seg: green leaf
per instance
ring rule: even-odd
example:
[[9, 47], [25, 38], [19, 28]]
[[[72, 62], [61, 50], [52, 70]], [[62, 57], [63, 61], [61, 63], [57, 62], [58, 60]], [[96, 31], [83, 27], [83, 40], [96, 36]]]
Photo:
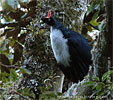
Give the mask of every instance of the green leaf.
[[93, 78], [97, 81], [100, 81], [99, 77], [96, 76], [96, 77]]
[[86, 82], [82, 84], [85, 85], [92, 86], [96, 84], [96, 82], [90, 81]]
[[102, 8], [104, 3], [103, 0], [94, 0], [96, 1], [92, 1], [91, 5], [89, 6], [86, 14], [87, 15], [95, 10], [96, 10], [100, 11]]
[[91, 24], [94, 26], [98, 26], [100, 24], [97, 22], [97, 18], [96, 20], [91, 20], [90, 23]]
[[104, 73], [102, 77], [102, 81], [104, 81], [108, 78], [110, 74], [113, 74], [113, 71], [109, 71], [105, 73]]
[[43, 99], [49, 100], [53, 98], [56, 99], [57, 99], [57, 93], [52, 91], [53, 92], [48, 91], [40, 95], [40, 99], [42, 100]]
[[5, 51], [1, 50], [1, 47], [0, 49], [0, 53], [5, 55], [6, 56], [7, 56], [9, 55], [10, 54]]
[[87, 30], [90, 32], [92, 32], [92, 27], [88, 25], [86, 25]]
[[93, 15], [92, 20], [96, 20], [98, 17], [98, 15], [100, 11], [98, 11]]
[[29, 70], [23, 67], [21, 68], [20, 69], [20, 70], [22, 74], [26, 74], [30, 75], [31, 73]]
[[107, 73], [109, 72], [105, 73], [102, 77], [102, 81], [105, 81], [107, 78], [109, 74]]
[[6, 83], [7, 81], [8, 83], [8, 77], [7, 79], [4, 75], [2, 78], [2, 81]]
[[4, 72], [0, 73], [0, 79], [4, 82], [8, 82], [8, 78], [9, 74], [7, 72]]
[[113, 90], [113, 82], [110, 86], [110, 89]]
[[90, 12], [94, 10], [96, 3], [95, 2], [91, 3], [91, 4], [88, 8], [86, 15], [88, 15]]
[[99, 82], [100, 83], [97, 83], [96, 89], [99, 93], [102, 89], [103, 87], [104, 89], [105, 85], [103, 82]]
[[14, 81], [18, 80], [17, 79], [17, 74], [15, 70], [16, 69], [11, 69], [10, 72], [10, 79]]
[[9, 16], [7, 15], [4, 15], [4, 23], [1, 24], [3, 24], [7, 22], [10, 22], [14, 20]]
[[22, 90], [17, 90], [17, 92], [18, 92], [24, 96], [26, 96], [34, 98], [35, 96], [35, 95], [31, 90], [31, 88], [25, 88]]
[[11, 65], [13, 63], [13, 59], [9, 59]]
[[26, 96], [28, 96], [30, 92], [30, 88], [25, 88], [24, 91], [23, 95]]

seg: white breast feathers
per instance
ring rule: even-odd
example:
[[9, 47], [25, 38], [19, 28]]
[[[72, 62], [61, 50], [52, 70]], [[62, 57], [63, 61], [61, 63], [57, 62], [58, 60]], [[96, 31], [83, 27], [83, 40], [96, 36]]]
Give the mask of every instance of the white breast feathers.
[[60, 63], [64, 65], [65, 66], [69, 66], [70, 58], [69, 49], [67, 44], [68, 40], [64, 38], [62, 32], [60, 30], [51, 28], [51, 31], [50, 36], [52, 49], [55, 57], [57, 61], [57, 63]]

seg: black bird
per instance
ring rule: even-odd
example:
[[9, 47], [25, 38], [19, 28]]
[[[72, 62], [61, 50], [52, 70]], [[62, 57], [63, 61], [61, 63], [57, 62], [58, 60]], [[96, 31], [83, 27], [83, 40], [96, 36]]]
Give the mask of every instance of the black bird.
[[42, 18], [42, 20], [45, 24], [46, 23], [51, 26], [51, 30], [50, 37], [52, 49], [57, 62], [60, 66], [60, 68], [66, 77], [73, 82], [77, 82], [83, 80], [84, 76], [86, 76], [88, 72], [89, 68], [89, 64], [90, 66], [92, 62], [91, 57], [91, 48], [90, 46], [84, 37], [78, 33], [70, 30], [66, 28], [59, 22], [55, 19], [56, 18], [51, 17], [51, 12], [49, 9], [48, 16], [46, 18]]

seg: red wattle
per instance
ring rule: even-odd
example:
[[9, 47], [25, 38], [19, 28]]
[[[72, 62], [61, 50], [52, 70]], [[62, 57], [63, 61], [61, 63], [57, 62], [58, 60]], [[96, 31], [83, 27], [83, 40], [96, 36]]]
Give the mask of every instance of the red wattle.
[[50, 18], [51, 16], [51, 9], [50, 11], [49, 9], [47, 18]]

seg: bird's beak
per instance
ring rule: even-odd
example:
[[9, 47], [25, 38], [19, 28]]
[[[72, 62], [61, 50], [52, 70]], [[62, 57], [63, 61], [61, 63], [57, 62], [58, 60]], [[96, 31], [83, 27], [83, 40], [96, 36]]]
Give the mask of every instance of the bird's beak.
[[45, 23], [46, 18], [41, 18], [41, 20]]

